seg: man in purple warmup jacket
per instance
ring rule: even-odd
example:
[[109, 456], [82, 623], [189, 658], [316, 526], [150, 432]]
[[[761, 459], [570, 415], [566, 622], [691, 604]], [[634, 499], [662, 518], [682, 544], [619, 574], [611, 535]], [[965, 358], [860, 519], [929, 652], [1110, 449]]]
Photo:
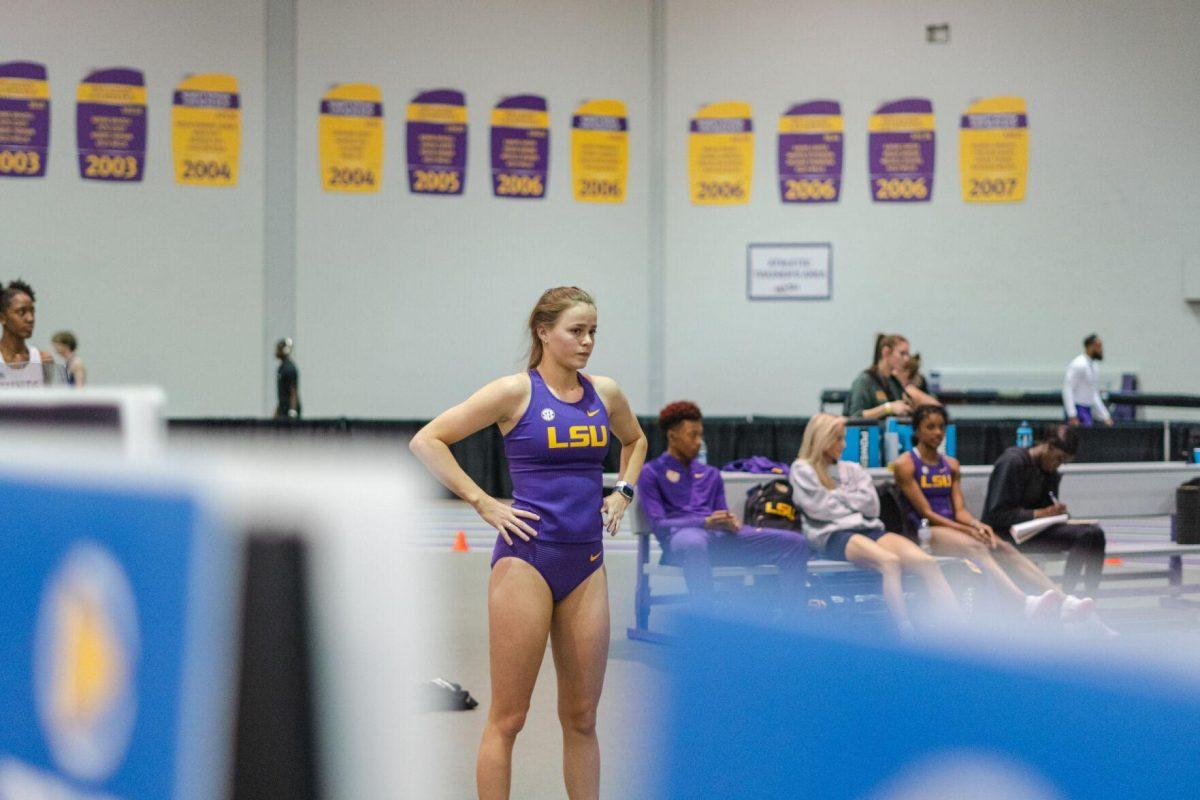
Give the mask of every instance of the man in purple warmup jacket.
[[801, 532], [781, 529], [745, 527], [728, 509], [722, 478], [717, 468], [696, 460], [704, 438], [701, 411], [693, 402], [681, 401], [666, 405], [659, 414], [659, 424], [667, 439], [667, 451], [645, 465], [638, 480], [639, 502], [664, 550], [662, 563], [682, 567], [689, 592], [705, 601], [711, 598], [713, 587], [711, 569], [713, 565], [779, 565], [782, 590], [793, 600], [803, 597], [807, 561], [812, 554]]

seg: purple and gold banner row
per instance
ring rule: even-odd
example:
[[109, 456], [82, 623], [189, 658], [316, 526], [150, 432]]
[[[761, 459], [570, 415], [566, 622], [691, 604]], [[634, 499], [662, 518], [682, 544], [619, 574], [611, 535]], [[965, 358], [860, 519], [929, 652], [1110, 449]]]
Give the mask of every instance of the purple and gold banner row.
[[[936, 162], [936, 119], [932, 102], [925, 98], [907, 98], [880, 104], [868, 119], [867, 159], [871, 200], [882, 203], [926, 203], [932, 200]], [[973, 102], [961, 118], [960, 147], [963, 201], [970, 203], [994, 203], [1023, 201], [1028, 169], [1028, 119], [1023, 98], [999, 97]], [[840, 200], [843, 180], [845, 122], [839, 102], [831, 100], [814, 100], [792, 105], [779, 117], [776, 161], [780, 199], [784, 204], [828, 204]], [[689, 195], [694, 205], [744, 205], [750, 202], [754, 158], [752, 113], [748, 102], [726, 101], [703, 106], [688, 124]]]
[[[76, 88], [76, 142], [81, 179], [106, 183], [139, 183], [145, 179], [147, 156], [147, 90], [141, 70], [119, 67], [91, 71]], [[172, 90], [171, 138], [177, 184], [232, 187], [237, 185], [241, 144], [241, 99], [236, 78], [228, 74], [190, 75]], [[962, 198], [967, 203], [1017, 203], [1025, 198], [1029, 161], [1028, 115], [1023, 97], [996, 97], [973, 102], [960, 117], [959, 145]], [[381, 89], [375, 84], [353, 83], [332, 85], [318, 105], [318, 150], [322, 188], [330, 193], [379, 193], [383, 185], [385, 115]], [[884, 102], [867, 119], [867, 160], [871, 197], [874, 202], [917, 203], [932, 201], [936, 162], [936, 119], [932, 102], [924, 97]], [[781, 203], [817, 205], [839, 202], [843, 186], [845, 122], [839, 102], [832, 100], [812, 100], [790, 105], [777, 121], [776, 174]], [[703, 106], [688, 122], [688, 183], [693, 205], [748, 205], [754, 173], [754, 121], [749, 103], [726, 101]], [[452, 88], [419, 92], [407, 105], [405, 116], [407, 185], [412, 195], [462, 196], [466, 190], [468, 155], [468, 111], [465, 93]], [[549, 186], [551, 116], [547, 98], [532, 93], [504, 97], [491, 109], [489, 162], [492, 195], [504, 199], [544, 200]], [[625, 104], [617, 99], [585, 100], [571, 113], [570, 135], [572, 196], [580, 203], [623, 203], [627, 194], [629, 163], [629, 122]], [[0, 178], [37, 178], [47, 175], [51, 93], [46, 65], [33, 62], [0, 62]]]

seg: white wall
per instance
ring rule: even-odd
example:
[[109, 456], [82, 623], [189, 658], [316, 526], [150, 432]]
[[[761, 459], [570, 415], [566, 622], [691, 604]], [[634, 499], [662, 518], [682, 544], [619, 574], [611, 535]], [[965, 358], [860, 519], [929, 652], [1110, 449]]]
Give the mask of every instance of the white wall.
[[[666, 399], [692, 397], [710, 413], [809, 414], [823, 387], [845, 387], [868, 361], [875, 331], [904, 331], [927, 365], [1062, 368], [1092, 329], [1103, 334], [1110, 362], [1139, 369], [1145, 390], [1196, 392], [1198, 314], [1181, 299], [1181, 266], [1198, 245], [1200, 151], [1193, 145], [1200, 116], [1194, 77], [1200, 74], [1200, 6], [1186, 0], [1130, 4], [1114, 0], [1055, 2], [820, 2], [816, 0], [691, 0], [667, 3], [666, 121], [667, 125]], [[1016, 206], [964, 205], [959, 189], [957, 120], [971, 99], [1002, 94], [1024, 95], [1030, 108], [1031, 162], [1027, 200]], [[907, 96], [931, 97], [937, 114], [937, 172], [930, 204], [873, 204], [868, 197], [865, 123], [878, 102]], [[756, 171], [752, 202], [737, 208], [691, 207], [686, 193], [687, 118], [704, 102], [736, 98], [753, 103], [756, 132]], [[841, 100], [846, 126], [842, 200], [828, 207], [783, 206], [774, 180], [777, 116], [794, 101], [826, 97]], [[830, 241], [834, 248], [834, 297], [830, 303], [750, 303], [745, 300], [745, 248], [748, 242]], [[926, 23], [951, 23], [950, 45], [924, 44]]]
[[[50, 74], [52, 119], [48, 175], [43, 180], [0, 180], [1, 279], [26, 278], [38, 293], [38, 319], [33, 343], [48, 350], [51, 333], [63, 327], [75, 331], [94, 382], [106, 384], [156, 384], [166, 388], [171, 415], [231, 415], [260, 413], [264, 403], [261, 377], [270, 357], [262, 348], [263, 188], [262, 184], [263, 74], [263, 3], [240, 0], [198, 0], [186, 4], [117, 0], [100, 4], [81, 0], [6, 0], [0, 37], [0, 61], [31, 60], [46, 63]], [[76, 159], [75, 94], [77, 84], [92, 68], [130, 66], [144, 71], [148, 94], [147, 170], [141, 185], [117, 185], [80, 179]], [[174, 186], [170, 139], [171, 92], [186, 72], [227, 72], [238, 76], [242, 103], [243, 144], [238, 187], [229, 190]]]
[[[256, 414], [271, 408], [264, 381], [274, 364], [262, 341], [279, 323], [264, 320], [264, 299], [295, 302], [297, 354], [307, 415], [427, 416], [460, 399], [489, 377], [520, 367], [524, 316], [547, 286], [578, 282], [599, 298], [601, 334], [593, 369], [619, 378], [638, 411], [653, 412], [660, 378], [665, 399], [693, 397], [710, 413], [810, 414], [822, 387], [846, 385], [866, 360], [876, 330], [903, 330], [931, 366], [1060, 369], [1091, 329], [1106, 338], [1111, 368], [1136, 368], [1149, 391], [1196, 391], [1198, 311], [1182, 301], [1181, 274], [1199, 252], [1195, 80], [1200, 71], [1200, 6], [1180, 0], [1032, 3], [769, 0], [664, 0], [665, 225], [651, 202], [651, 0], [598, 3], [509, 0], [495, 3], [296, 0], [296, 264], [276, 245], [274, 271], [264, 274], [264, 154], [265, 56], [264, 3], [217, 0], [181, 3], [8, 0], [0, 42], [0, 60], [35, 59], [50, 66], [53, 103], [50, 173], [43, 181], [0, 181], [1, 278], [26, 277], [39, 291], [38, 343], [62, 326], [75, 329], [96, 379], [106, 383], [158, 382], [168, 390], [171, 415]], [[141, 187], [81, 182], [75, 166], [74, 89], [88, 68], [117, 65], [141, 67], [149, 81], [149, 170]], [[233, 191], [176, 187], [170, 173], [169, 92], [186, 70], [236, 73], [244, 96], [241, 182]], [[1029, 198], [1018, 206], [968, 207], [958, 195], [957, 118], [971, 98], [1012, 93], [1028, 98], [1032, 142]], [[320, 190], [316, 154], [317, 102], [329, 83], [380, 82], [386, 111], [385, 187], [377, 196], [328, 195]], [[878, 102], [910, 95], [932, 97], [938, 117], [938, 168], [933, 203], [907, 206], [871, 204], [866, 179], [866, 119]], [[784, 207], [775, 190], [775, 130], [778, 114], [791, 103], [820, 96], [841, 100], [847, 124], [843, 198], [829, 207]], [[745, 208], [693, 208], [686, 195], [686, 122], [701, 102], [748, 99], [755, 109], [757, 163], [753, 199]], [[464, 197], [412, 197], [404, 177], [404, 107], [418, 90], [447, 86], [466, 91], [470, 114], [468, 182]], [[490, 197], [488, 116], [499, 97], [528, 91], [550, 100], [552, 147], [548, 200], [507, 202]], [[569, 188], [569, 116], [579, 100], [609, 95], [628, 102], [631, 128], [629, 200], [615, 207], [575, 203]], [[828, 303], [750, 303], [745, 300], [745, 245], [773, 241], [832, 241], [835, 297]], [[652, 252], [665, 248], [664, 298], [653, 296]], [[950, 45], [925, 45], [924, 25], [950, 22]], [[663, 315], [663, 364], [655, 357], [657, 315]]]
[[[513, 0], [491, 3], [429, 1], [405, 2], [299, 0], [297, 141], [298, 247], [296, 358], [301, 367], [305, 415], [428, 416], [462, 399], [489, 378], [523, 368], [524, 321], [541, 291], [553, 285], [578, 284], [598, 299], [600, 333], [591, 369], [617, 378], [636, 407], [645, 407], [647, 316], [646, 298], [649, 4], [635, 0], [596, 3]], [[382, 85], [386, 149], [382, 192], [360, 196], [323, 193], [319, 181], [316, 137], [318, 100], [331, 83], [362, 81]], [[462, 197], [410, 196], [405, 173], [404, 118], [406, 105], [420, 89], [455, 88], [466, 92], [469, 116], [467, 183]], [[630, 122], [630, 180], [626, 204], [609, 207], [575, 202], [570, 194], [569, 117], [581, 99], [613, 97], [626, 101]], [[493, 199], [489, 160], [491, 107], [506, 94], [539, 93], [548, 98], [551, 120], [550, 171], [547, 198], [541, 201]]]

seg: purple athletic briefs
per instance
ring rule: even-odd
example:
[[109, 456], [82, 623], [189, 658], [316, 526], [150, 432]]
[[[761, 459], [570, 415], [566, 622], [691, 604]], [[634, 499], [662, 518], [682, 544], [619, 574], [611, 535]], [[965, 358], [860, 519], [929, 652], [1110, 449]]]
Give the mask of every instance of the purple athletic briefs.
[[[939, 453], [937, 465], [929, 465], [923, 461], [914, 446], [909, 452], [914, 468], [914, 478], [934, 513], [953, 520], [954, 514], [952, 498], [953, 472], [946, 458]], [[914, 530], [920, 527], [921, 517], [908, 505], [908, 515]]]
[[527, 542], [512, 534], [513, 544], [508, 544], [498, 536], [492, 555], [492, 566], [503, 557], [515, 557], [532, 565], [542, 576], [551, 590], [553, 601], [558, 603], [565, 598], [597, 569], [603, 565], [603, 543], [551, 543], [538, 541], [538, 536]]
[[512, 533], [512, 546], [499, 537], [493, 550], [492, 567], [503, 557], [517, 557], [537, 569], [551, 590], [554, 602], [561, 601], [603, 564], [602, 470], [609, 443], [608, 413], [590, 381], [579, 374], [584, 396], [576, 403], [561, 402], [549, 391], [537, 370], [530, 370], [531, 394], [528, 407], [518, 424], [503, 438], [513, 486], [514, 508], [531, 511], [539, 516], [541, 521], [525, 520], [538, 534], [527, 543]]

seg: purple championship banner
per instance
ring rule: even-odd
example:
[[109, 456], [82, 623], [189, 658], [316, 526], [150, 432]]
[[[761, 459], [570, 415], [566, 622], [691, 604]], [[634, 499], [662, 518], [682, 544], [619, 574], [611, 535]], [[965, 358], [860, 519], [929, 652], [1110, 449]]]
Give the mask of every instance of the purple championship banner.
[[0, 65], [0, 177], [31, 178], [45, 176], [47, 168], [50, 121], [50, 97], [47, 71], [44, 65], [32, 62], [8, 62]]
[[843, 166], [844, 123], [839, 102], [829, 100], [818, 100], [794, 105], [780, 118], [778, 140], [778, 163], [780, 194], [783, 203], [831, 203], [839, 200]]
[[491, 163], [494, 196], [499, 197], [526, 199], [540, 199], [545, 197], [548, 175], [549, 153], [549, 117], [545, 97], [533, 95], [521, 95], [505, 98], [492, 110]]
[[79, 84], [77, 96], [77, 144], [81, 177], [87, 180], [126, 182], [141, 182], [144, 172], [147, 135], [146, 112], [146, 91], [142, 72], [134, 69], [114, 68], [92, 72]]
[[407, 161], [410, 191], [415, 194], [462, 195], [465, 185], [467, 154], [467, 111], [464, 94], [458, 90], [443, 89], [419, 93], [407, 107]]
[[927, 202], [932, 198], [935, 158], [935, 120], [931, 100], [920, 98], [910, 98], [881, 105], [870, 118], [868, 151], [871, 194], [876, 202]]

